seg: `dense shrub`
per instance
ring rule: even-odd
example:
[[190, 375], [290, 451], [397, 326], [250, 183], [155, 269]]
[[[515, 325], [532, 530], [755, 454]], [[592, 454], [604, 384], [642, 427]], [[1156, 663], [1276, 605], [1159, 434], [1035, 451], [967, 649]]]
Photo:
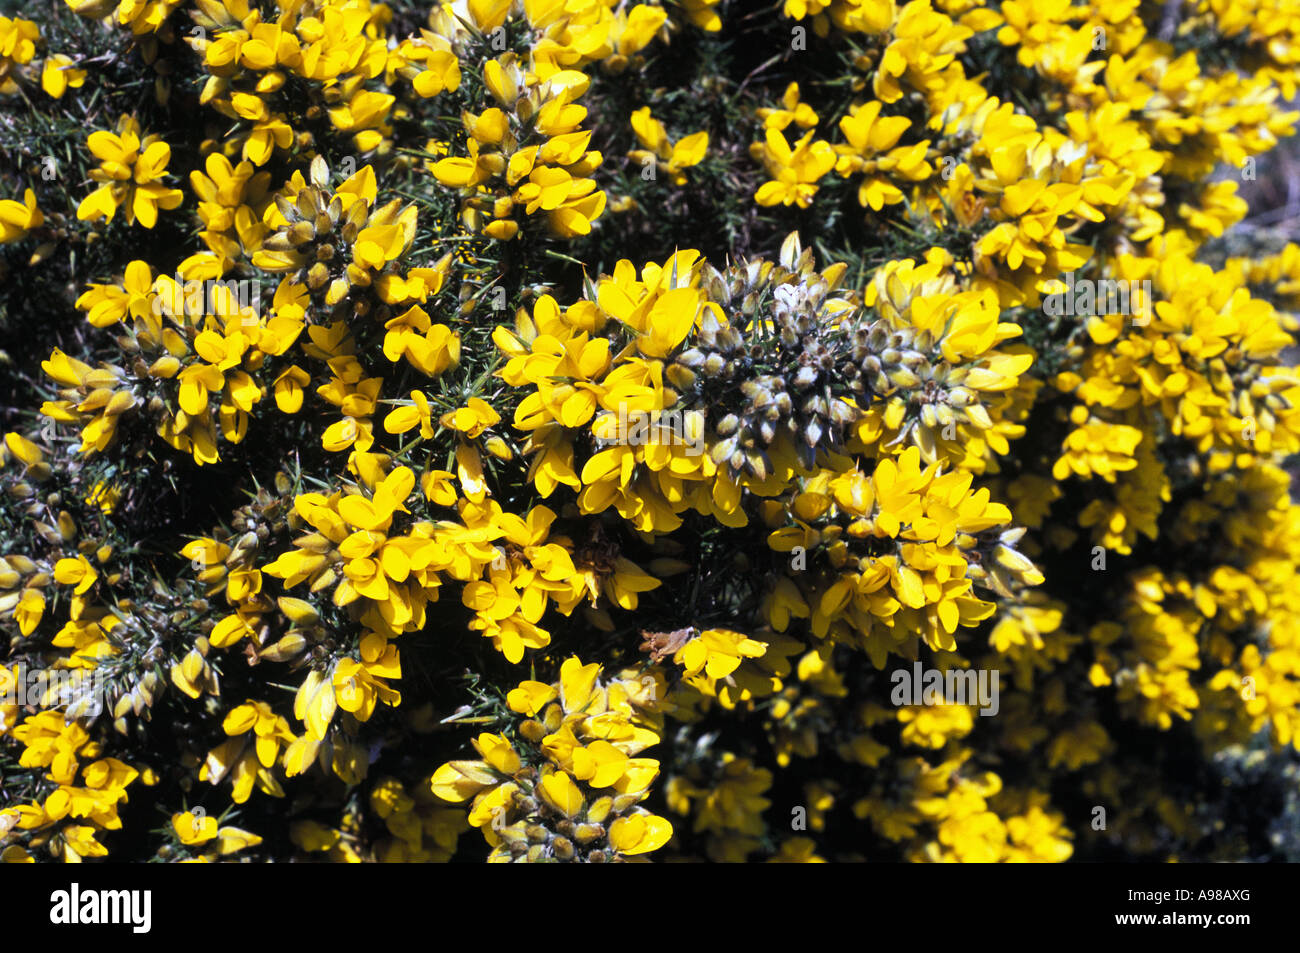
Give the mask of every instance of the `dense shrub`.
[[1300, 710], [1300, 519], [1284, 464], [1300, 447], [1300, 384], [1283, 361], [1300, 309], [1300, 248], [1227, 253], [1222, 237], [1247, 211], [1238, 187], [1298, 118], [1284, 109], [1300, 75], [1300, 10], [1284, 1], [806, 0], [744, 5], [726, 0], [463, 0], [438, 7], [398, 0], [70, 0], [0, 18], [0, 340], [5, 361], [0, 479], [0, 858], [20, 860], [871, 860], [1262, 859], [1300, 856], [1295, 764]]

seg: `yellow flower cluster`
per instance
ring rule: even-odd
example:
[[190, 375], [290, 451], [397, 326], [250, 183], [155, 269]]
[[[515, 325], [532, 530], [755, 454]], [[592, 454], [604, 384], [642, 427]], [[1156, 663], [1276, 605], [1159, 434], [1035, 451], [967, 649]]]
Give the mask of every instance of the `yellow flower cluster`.
[[[38, 23], [30, 20], [0, 16], [0, 97], [18, 93], [31, 79], [26, 67], [33, 62], [38, 49], [44, 45]], [[76, 66], [72, 58], [64, 54], [51, 53], [41, 62], [40, 85], [44, 92], [54, 99], [60, 99], [69, 88], [81, 88], [85, 82], [87, 71]]]
[[116, 859], [370, 862], [675, 860], [1041, 862], [1108, 857], [1230, 860], [1300, 851], [1249, 814], [1232, 772], [1280, 774], [1300, 742], [1300, 513], [1286, 465], [1300, 450], [1300, 381], [1286, 355], [1300, 326], [1300, 249], [1239, 229], [1251, 184], [1299, 117], [1281, 106], [1300, 88], [1300, 15], [1280, 0], [1195, 0], [1172, 11], [1130, 0], [786, 0], [758, 19], [721, 0], [446, 0], [69, 0], [47, 24], [0, 16], [0, 356], [15, 366], [0, 458], [0, 861]]
[[[118, 805], [128, 799], [127, 789], [142, 773], [113, 757], [102, 757], [101, 749], [79, 722], [66, 723], [60, 712], [44, 711], [30, 717], [12, 729], [12, 738], [24, 747], [18, 763], [26, 767], [43, 768], [54, 787], [44, 799], [0, 809], [0, 831], [31, 831], [26, 847], [10, 844], [0, 857], [5, 863], [32, 862], [31, 849], [43, 849], [52, 857], [73, 863], [107, 855], [107, 849], [96, 838], [97, 833], [121, 828]], [[146, 784], [157, 783], [151, 772], [143, 780]], [[14, 673], [6, 671], [9, 681]]]
[[473, 742], [481, 760], [449, 762], [436, 770], [431, 780], [433, 793], [454, 804], [472, 799], [469, 824], [480, 829], [493, 850], [490, 862], [584, 859], [588, 862], [615, 862], [660, 849], [672, 836], [672, 824], [639, 806], [660, 769], [657, 760], [635, 756], [661, 740], [652, 723], [655, 706], [654, 679], [639, 683], [625, 675], [602, 682], [599, 663], [584, 665], [574, 656], [562, 664], [558, 683], [525, 681], [507, 695], [508, 709], [524, 718], [512, 730], [513, 743], [506, 735], [482, 733]]
[[466, 197], [461, 210], [466, 227], [502, 241], [518, 237], [521, 223], [513, 216], [519, 206], [527, 217], [545, 212], [545, 221], [552, 234], [565, 239], [591, 232], [591, 223], [603, 213], [607, 197], [589, 176], [600, 166], [601, 154], [587, 149], [592, 133], [580, 129], [588, 110], [575, 102], [588, 89], [589, 79], [578, 70], [557, 70], [544, 79], [523, 70], [512, 53], [485, 63], [483, 81], [496, 105], [463, 116], [468, 156], [442, 158], [429, 169], [440, 184], [460, 190]]
[[180, 205], [184, 195], [177, 189], [170, 189], [156, 181], [165, 175], [170, 156], [170, 147], [155, 134], [140, 138], [140, 125], [132, 116], [122, 116], [117, 125], [117, 134], [99, 130], [88, 137], [86, 146], [100, 162], [100, 167], [91, 173], [92, 179], [103, 184], [79, 203], [77, 217], [84, 220], [111, 219], [117, 208], [124, 206], [128, 223], [140, 222], [145, 228], [152, 228], [157, 221], [159, 208], [170, 210]]
[[[325, 134], [348, 138], [359, 153], [376, 150], [391, 129], [387, 122], [396, 100], [393, 95], [367, 88], [367, 83], [406, 62], [400, 58], [392, 61], [382, 32], [392, 13], [382, 4], [359, 2], [318, 4], [276, 3], [273, 15], [265, 19], [262, 11], [245, 0], [203, 0], [193, 15], [195, 25], [186, 41], [201, 56], [208, 75], [200, 100], [236, 124], [223, 145], [230, 159], [237, 148], [242, 159], [263, 167], [276, 152]], [[328, 118], [328, 125], [318, 132], [296, 131], [290, 121], [298, 118], [280, 105], [290, 80], [306, 84], [310, 92], [307, 113]]]

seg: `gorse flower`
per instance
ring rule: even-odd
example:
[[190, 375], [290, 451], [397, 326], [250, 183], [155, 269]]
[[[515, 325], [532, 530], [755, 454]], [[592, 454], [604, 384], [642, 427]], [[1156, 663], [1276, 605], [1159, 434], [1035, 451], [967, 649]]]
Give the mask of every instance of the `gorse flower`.
[[26, 189], [22, 202], [15, 200], [0, 200], [0, 244], [16, 242], [26, 238], [32, 228], [38, 227], [44, 223], [44, 215], [37, 206], [35, 194], [31, 189]]
[[817, 192], [817, 182], [836, 166], [835, 154], [829, 142], [814, 140], [815, 132], [809, 132], [792, 144], [782, 131], [769, 127], [764, 142], [751, 145], [751, 154], [763, 163], [771, 180], [761, 185], [755, 194], [755, 201], [764, 206], [797, 204], [801, 208], [808, 208]]
[[47, 58], [43, 66], [41, 81], [42, 88], [51, 96], [57, 99], [61, 98], [68, 88], [79, 88], [84, 85], [87, 74], [86, 70], [75, 67], [71, 58], [62, 54], [56, 54]]
[[81, 201], [76, 216], [83, 220], [111, 220], [119, 207], [124, 207], [127, 222], [133, 225], [137, 221], [146, 228], [153, 228], [157, 221], [159, 208], [168, 210], [177, 208], [184, 197], [180, 190], [166, 187], [159, 180], [165, 176], [171, 155], [170, 146], [157, 135], [141, 137], [139, 122], [133, 117], [124, 115], [119, 120], [116, 133], [97, 131], [88, 136], [86, 147], [100, 162], [99, 168], [91, 171], [91, 177], [102, 185]]
[[36, 46], [41, 37], [38, 24], [29, 20], [0, 16], [0, 94], [6, 95], [14, 93], [19, 87], [17, 77], [21, 76], [20, 68], [31, 62], [36, 52]]
[[1300, 381], [1286, 357], [1300, 328], [1300, 249], [1237, 223], [1269, 200], [1270, 150], [1296, 129], [1300, 15], [1279, 0], [1200, 0], [1177, 7], [1129, 0], [787, 0], [758, 17], [716, 0], [458, 0], [421, 7], [406, 0], [68, 0], [40, 21], [0, 16], [0, 322], [10, 407], [0, 449], [0, 861], [367, 862], [875, 861], [984, 862], [1295, 859], [1293, 749], [1300, 746], [1300, 518], [1286, 464], [1300, 449]]
[[638, 806], [659, 770], [657, 760], [635, 756], [658, 741], [660, 736], [644, 725], [640, 701], [620, 677], [601, 683], [599, 664], [582, 665], [576, 657], [564, 661], [558, 683], [524, 682], [509, 693], [507, 703], [511, 711], [528, 717], [519, 723], [517, 748], [502, 735], [480, 734], [473, 744], [483, 760], [450, 762], [436, 770], [430, 782], [435, 795], [454, 804], [473, 798], [469, 820], [494, 848], [490, 860], [615, 862], [660, 849], [672, 835], [672, 824]]
[[682, 170], [698, 164], [703, 160], [708, 148], [708, 132], [703, 131], [684, 136], [675, 143], [671, 142], [662, 123], [651, 116], [649, 106], [632, 113], [631, 121], [634, 132], [643, 149], [629, 152], [629, 157], [646, 168], [663, 166], [674, 185], [684, 185], [687, 179]]
[[561, 239], [587, 234], [604, 209], [607, 198], [589, 175], [601, 164], [601, 154], [587, 149], [592, 134], [579, 128], [588, 110], [575, 102], [587, 90], [590, 80], [578, 70], [559, 70], [545, 79], [522, 69], [513, 53], [485, 63], [483, 81], [494, 105], [487, 105], [479, 114], [465, 112], [461, 118], [468, 137], [468, 156], [442, 158], [430, 170], [441, 185], [459, 189], [466, 197], [462, 203], [462, 219], [468, 228], [502, 241], [518, 236], [521, 223], [515, 216], [519, 207], [527, 217], [543, 212], [549, 231]]

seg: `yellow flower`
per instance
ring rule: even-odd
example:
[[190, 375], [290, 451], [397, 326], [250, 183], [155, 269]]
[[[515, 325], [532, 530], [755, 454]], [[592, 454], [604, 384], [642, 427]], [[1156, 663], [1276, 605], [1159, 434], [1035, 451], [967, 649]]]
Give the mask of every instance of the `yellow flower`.
[[74, 593], [79, 596], [85, 593], [98, 580], [98, 572], [83, 555], [75, 558], [66, 558], [58, 560], [54, 569], [54, 576], [56, 581], [62, 584], [75, 586]]
[[386, 432], [396, 434], [404, 433], [419, 425], [421, 438], [426, 440], [433, 439], [434, 432], [429, 402], [424, 393], [419, 391], [412, 391], [410, 395], [414, 405], [395, 408], [385, 419], [384, 427]]
[[679, 649], [674, 657], [674, 661], [681, 664], [687, 677], [703, 673], [710, 679], [722, 679], [732, 674], [740, 665], [744, 658], [760, 658], [767, 648], [765, 643], [750, 639], [740, 633], [723, 629], [710, 629], [702, 632]]
[[133, 224], [137, 219], [148, 229], [156, 224], [158, 208], [173, 209], [180, 205], [184, 195], [177, 189], [168, 189], [157, 181], [165, 176], [171, 148], [156, 135], [140, 138], [140, 126], [132, 116], [123, 115], [118, 122], [117, 133], [99, 131], [89, 134], [87, 145], [93, 155], [101, 161], [99, 167], [91, 171], [91, 178], [104, 184], [80, 202], [76, 216], [81, 220], [112, 219], [118, 207], [125, 205], [127, 222]]
[[171, 818], [173, 829], [183, 844], [187, 846], [201, 844], [211, 840], [217, 836], [218, 824], [217, 818], [203, 814], [196, 815], [190, 811], [174, 813]]
[[1071, 474], [1088, 478], [1094, 475], [1100, 476], [1108, 482], [1115, 482], [1116, 474], [1138, 467], [1138, 462], [1134, 454], [1143, 437], [1142, 431], [1133, 427], [1090, 419], [1085, 407], [1075, 407], [1070, 417], [1078, 426], [1066, 436], [1063, 447], [1065, 452], [1053, 465], [1052, 476], [1061, 481]]
[[688, 17], [694, 25], [708, 32], [717, 32], [721, 29], [722, 23], [721, 17], [713, 8], [718, 5], [719, 0], [683, 0], [682, 6], [686, 11]]
[[751, 154], [765, 165], [771, 180], [761, 185], [755, 194], [755, 201], [762, 206], [797, 204], [801, 208], [808, 208], [818, 189], [817, 182], [835, 166], [836, 156], [830, 143], [813, 139], [814, 132], [809, 132], [797, 141], [792, 148], [781, 131], [770, 127], [766, 132], [765, 141], [751, 145]]
[[805, 130], [811, 128], [817, 124], [819, 117], [808, 104], [800, 101], [800, 90], [797, 82], [792, 82], [787, 87], [782, 98], [782, 109], [761, 108], [757, 110], [757, 114], [764, 122], [765, 128], [785, 130], [792, 121]]
[[40, 40], [40, 33], [38, 25], [30, 20], [0, 16], [0, 94], [8, 95], [18, 91], [18, 83], [14, 76], [17, 71], [15, 67], [24, 65], [30, 62], [35, 54], [37, 44]]
[[43, 90], [56, 99], [61, 98], [68, 88], [80, 88], [84, 83], [87, 74], [86, 70], [72, 67], [73, 60], [64, 54], [54, 54], [47, 58], [43, 67], [41, 81]]
[[397, 648], [385, 642], [382, 635], [372, 634], [362, 640], [362, 661], [347, 658], [340, 660], [334, 671], [332, 680], [339, 707], [349, 712], [362, 722], [369, 720], [378, 701], [391, 706], [400, 705], [401, 695], [385, 682], [384, 678], [400, 678], [401, 672]]
[[675, 143], [671, 142], [662, 123], [651, 116], [649, 107], [643, 107], [632, 114], [631, 121], [633, 129], [644, 150], [629, 152], [629, 157], [642, 164], [655, 163], [663, 166], [674, 185], [684, 185], [687, 180], [682, 170], [701, 163], [706, 153], [709, 139], [707, 131], [697, 132], [684, 137]]
[[500, 416], [485, 400], [475, 397], [470, 399], [466, 406], [444, 414], [438, 422], [443, 426], [463, 433], [470, 439], [480, 436], [484, 430], [500, 421]]
[[23, 240], [31, 230], [44, 224], [44, 215], [37, 206], [34, 192], [29, 188], [24, 191], [24, 201], [6, 200], [0, 201], [0, 245]]
[[662, 817], [647, 814], [634, 814], [618, 818], [609, 826], [610, 845], [624, 854], [635, 855], [659, 849], [673, 836], [672, 824]]

